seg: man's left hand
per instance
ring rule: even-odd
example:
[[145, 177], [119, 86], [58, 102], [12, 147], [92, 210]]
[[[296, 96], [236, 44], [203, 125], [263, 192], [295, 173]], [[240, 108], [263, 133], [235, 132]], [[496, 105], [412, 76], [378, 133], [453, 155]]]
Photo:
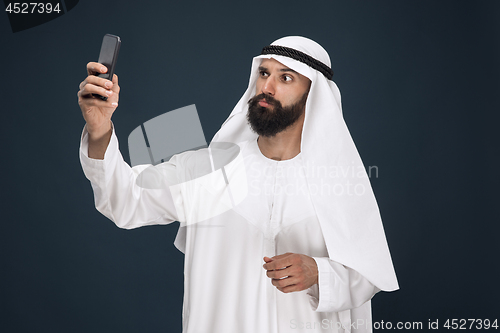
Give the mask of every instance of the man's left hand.
[[277, 289], [285, 293], [300, 291], [307, 289], [313, 285], [318, 283], [318, 269], [315, 260], [311, 257], [302, 254], [290, 253], [286, 253], [271, 258], [267, 257], [263, 257], [266, 264], [262, 265], [267, 271], [267, 276], [272, 279], [272, 284], [277, 287]]

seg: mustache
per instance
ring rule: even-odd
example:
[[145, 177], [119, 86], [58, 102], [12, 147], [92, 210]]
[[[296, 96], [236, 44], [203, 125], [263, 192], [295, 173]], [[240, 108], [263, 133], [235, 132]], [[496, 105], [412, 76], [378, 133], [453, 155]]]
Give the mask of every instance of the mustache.
[[281, 107], [281, 103], [273, 97], [269, 95], [262, 93], [260, 94], [255, 96], [251, 98], [248, 102], [249, 105], [256, 105], [259, 101], [264, 100], [265, 100], [265, 102], [273, 106], [276, 106]]

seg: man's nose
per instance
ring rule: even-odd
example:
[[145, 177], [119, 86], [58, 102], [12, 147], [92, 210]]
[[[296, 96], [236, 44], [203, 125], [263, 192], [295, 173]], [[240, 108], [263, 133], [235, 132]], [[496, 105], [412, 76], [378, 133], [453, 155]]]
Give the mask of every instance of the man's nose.
[[270, 77], [265, 81], [263, 88], [262, 89], [262, 93], [266, 94], [267, 95], [274, 96], [275, 92], [275, 88], [274, 79]]

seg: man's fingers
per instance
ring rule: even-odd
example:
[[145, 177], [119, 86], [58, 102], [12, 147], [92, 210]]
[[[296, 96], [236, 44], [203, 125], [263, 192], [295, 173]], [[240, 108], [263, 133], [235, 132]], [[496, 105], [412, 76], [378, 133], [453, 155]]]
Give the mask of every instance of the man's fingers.
[[284, 269], [274, 270], [268, 270], [266, 273], [269, 278], [273, 278], [278, 279], [288, 276], [292, 276], [296, 274], [297, 273], [295, 268], [293, 267], [295, 266], [290, 266]]
[[276, 256], [272, 258], [271, 257], [272, 261], [263, 265], [264, 269], [269, 270], [279, 269], [287, 267], [293, 264], [295, 259], [295, 254], [283, 254], [285, 255]]
[[[112, 83], [111, 82], [112, 86], [111, 88], [115, 93], [119, 93], [120, 89], [119, 85], [118, 84], [118, 77], [115, 73], [113, 76]], [[106, 87], [108, 87], [107, 85]]]
[[307, 289], [307, 287], [301, 279], [293, 277], [287, 277], [289, 278], [279, 279], [273, 279], [271, 280], [273, 285], [279, 290], [284, 293], [287, 293], [301, 291]]
[[95, 94], [96, 94], [107, 97], [111, 97], [114, 93], [112, 90], [108, 90], [93, 84], [87, 83], [81, 88], [80, 93], [79, 91], [81, 97], [86, 98], [90, 96], [88, 95]]
[[89, 75], [82, 83], [84, 82], [92, 84], [98, 86], [108, 89], [110, 89], [116, 84], [111, 81], [97, 76]]
[[110, 81], [106, 79], [91, 75], [89, 75], [80, 85], [80, 91], [82, 91], [82, 97], [88, 97], [92, 93], [96, 93], [102, 96], [111, 97], [114, 93], [118, 93], [119, 88], [115, 87], [116, 85]]
[[87, 65], [87, 72], [89, 75], [93, 75], [98, 74], [105, 73], [107, 72], [107, 68], [103, 65], [99, 63], [95, 62], [89, 62]]
[[297, 278], [293, 277], [286, 277], [288, 278], [278, 279], [272, 279], [271, 281], [274, 286], [278, 288], [284, 288], [288, 286], [294, 285], [300, 282], [301, 281]]
[[272, 262], [267, 263], [263, 265], [263, 268], [267, 270], [271, 270], [282, 269], [287, 267], [291, 265], [287, 262], [289, 261], [278, 260], [278, 261], [273, 260]]

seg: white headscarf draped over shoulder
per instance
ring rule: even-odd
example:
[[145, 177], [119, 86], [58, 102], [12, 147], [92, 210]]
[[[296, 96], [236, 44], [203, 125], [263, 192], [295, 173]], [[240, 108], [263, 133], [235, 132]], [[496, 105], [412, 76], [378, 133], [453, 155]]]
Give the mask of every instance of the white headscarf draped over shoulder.
[[[257, 138], [257, 134], [253, 132], [247, 122], [248, 100], [254, 96], [259, 66], [263, 58], [272, 58], [312, 80], [310, 91], [307, 100], [301, 144], [302, 159], [310, 194], [322, 231], [330, 259], [356, 270], [381, 290], [390, 291], [398, 289], [398, 285], [386, 239], [378, 207], [365, 169], [342, 115], [340, 92], [336, 84], [319, 71], [304, 63], [288, 56], [273, 54], [258, 55], [253, 60], [248, 88], [230, 115], [213, 138], [212, 142], [228, 142], [237, 143]], [[270, 44], [300, 51], [331, 68], [330, 55], [318, 44], [306, 37], [283, 37]]]

